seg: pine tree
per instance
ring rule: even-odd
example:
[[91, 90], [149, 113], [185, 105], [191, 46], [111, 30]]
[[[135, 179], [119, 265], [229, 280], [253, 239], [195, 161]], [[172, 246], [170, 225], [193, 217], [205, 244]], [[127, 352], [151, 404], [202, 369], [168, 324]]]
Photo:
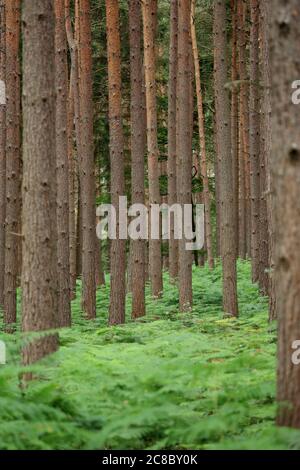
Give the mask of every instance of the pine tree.
[[[143, 26], [144, 49], [145, 84], [146, 90], [146, 105], [147, 127], [148, 174], [149, 186], [149, 204], [160, 204], [159, 170], [158, 165], [158, 159], [159, 153], [157, 135], [157, 113], [156, 94], [157, 90], [155, 72], [156, 74], [155, 45], [156, 15], [152, 15], [155, 10], [155, 0], [146, 0], [142, 2]], [[161, 246], [160, 239], [157, 240], [150, 236], [149, 243], [149, 264], [152, 293], [154, 297], [160, 297], [163, 289], [162, 272], [162, 265]]]
[[119, 324], [125, 322], [125, 299], [126, 289], [125, 285], [126, 261], [126, 245], [125, 240], [120, 239], [119, 206], [119, 197], [125, 195], [124, 160], [124, 142], [122, 118], [121, 74], [121, 52], [119, 26], [119, 0], [106, 0], [107, 53], [108, 61], [109, 110], [110, 148], [111, 190], [111, 201], [116, 210], [117, 220], [117, 240], [110, 240], [110, 280], [111, 284], [110, 295], [109, 324]]
[[59, 297], [59, 324], [63, 327], [70, 326], [71, 322], [70, 289], [70, 266], [69, 243], [69, 173], [68, 150], [68, 137], [67, 133], [68, 121], [67, 109], [68, 97], [67, 42], [65, 24], [65, 9], [64, 0], [54, 0], [56, 23], [55, 32], [55, 67], [56, 75], [55, 79], [56, 93], [56, 164], [57, 186], [57, 249], [58, 271]]
[[299, 78], [299, 53], [300, 29], [299, 25], [300, 11], [300, 3], [296, 0], [288, 0], [284, 4], [279, 0], [273, 0], [271, 12], [271, 59], [272, 121], [272, 172], [274, 180], [275, 203], [276, 241], [275, 268], [276, 310], [279, 324], [278, 351], [278, 383], [277, 398], [280, 406], [277, 421], [279, 425], [300, 428], [300, 381], [299, 366], [294, 363], [292, 359], [293, 349], [298, 348], [294, 341], [299, 341], [300, 335], [300, 292], [299, 288], [300, 274], [299, 270], [300, 262], [300, 239], [298, 229], [300, 222], [300, 138], [298, 121], [299, 117], [299, 107], [293, 103], [291, 83]]
[[[23, 226], [23, 249], [22, 292], [22, 328], [24, 332], [44, 331], [51, 330], [57, 326], [58, 320], [57, 251], [56, 247], [57, 233], [56, 208], [55, 142], [55, 19], [52, 0], [41, 0], [37, 2], [24, 2], [22, 15], [23, 31], [23, 184], [22, 194], [23, 198], [22, 214]], [[23, 351], [23, 364], [29, 364], [57, 349], [57, 335], [49, 334], [25, 344]]]
[[[143, 108], [142, 49], [142, 26], [141, 5], [139, 0], [130, 0], [129, 5], [130, 54], [131, 82], [131, 160], [132, 170], [131, 174], [132, 186], [132, 204], [144, 204], [145, 200], [144, 179], [145, 181], [144, 166], [145, 138], [144, 136], [146, 131], [143, 119]], [[131, 265], [132, 269], [131, 273], [132, 297], [132, 317], [135, 318], [145, 315], [145, 241], [141, 240], [131, 240]]]
[[216, 137], [219, 156], [220, 186], [221, 232], [221, 248], [223, 267], [223, 306], [225, 314], [233, 316], [238, 316], [237, 291], [236, 254], [234, 226], [235, 212], [234, 200], [235, 194], [232, 190], [233, 172], [231, 145], [230, 106], [228, 92], [225, 87], [228, 72], [227, 63], [227, 58], [226, 17], [226, 7], [225, 2], [218, 0], [214, 0], [214, 68], [215, 90], [216, 124]]
[[82, 218], [82, 305], [84, 313], [87, 319], [93, 319], [96, 315], [96, 295], [95, 272], [95, 188], [94, 161], [93, 126], [92, 72], [91, 29], [91, 23], [90, 0], [79, 0], [79, 45], [78, 49], [79, 57], [79, 88], [80, 132], [80, 149], [81, 153], [80, 164], [80, 191]]
[[5, 90], [6, 74], [6, 30], [5, 26], [6, 22], [6, 2], [3, 0], [0, 3], [0, 80], [1, 85], [0, 108], [0, 310], [4, 305], [4, 283], [5, 261], [5, 227], [6, 205], [6, 94]]

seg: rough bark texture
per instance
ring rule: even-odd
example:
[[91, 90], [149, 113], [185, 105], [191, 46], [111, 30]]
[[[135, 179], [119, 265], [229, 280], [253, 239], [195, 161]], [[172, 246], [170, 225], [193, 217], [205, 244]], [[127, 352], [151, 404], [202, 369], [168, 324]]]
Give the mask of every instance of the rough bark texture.
[[[179, 0], [178, 5], [178, 85], [177, 89], [178, 107], [177, 119], [178, 131], [177, 178], [177, 185], [178, 201], [182, 208], [184, 204], [191, 204], [192, 153], [191, 142], [190, 125], [191, 121], [190, 116], [191, 110], [190, 91], [191, 69], [191, 37], [190, 32], [191, 0]], [[192, 252], [186, 250], [187, 239], [183, 236], [179, 243], [179, 305], [181, 311], [187, 311], [191, 309], [192, 305]]]
[[[24, 2], [23, 7], [23, 160], [24, 167], [23, 180], [23, 251], [22, 292], [22, 328], [24, 332], [45, 331], [56, 327], [58, 319], [57, 262], [56, 240], [57, 236], [56, 207], [55, 144], [55, 20], [52, 0], [39, 0], [39, 2]], [[23, 348], [23, 363], [28, 364], [34, 362], [57, 348], [57, 335], [46, 335], [37, 340], [33, 340]]]
[[[145, 128], [143, 118], [143, 108], [142, 49], [142, 24], [141, 5], [139, 0], [130, 0], [129, 5], [130, 50], [131, 90], [131, 158], [132, 170], [131, 174], [132, 182], [132, 204], [144, 204], [145, 200], [144, 180], [145, 176], [144, 172]], [[131, 276], [132, 298], [132, 317], [136, 318], [145, 315], [145, 240], [131, 240]]]
[[125, 240], [119, 239], [119, 197], [125, 195], [124, 162], [124, 143], [122, 119], [121, 94], [121, 59], [120, 44], [119, 21], [119, 4], [118, 0], [106, 0], [107, 47], [108, 63], [109, 108], [110, 140], [111, 189], [111, 200], [116, 210], [117, 218], [117, 239], [110, 242], [110, 281], [111, 279], [109, 324], [119, 324], [125, 322], [126, 265], [126, 247]]
[[[261, 161], [260, 184], [261, 195], [260, 204], [260, 252], [259, 281], [262, 293], [266, 295], [270, 293], [270, 297], [273, 297], [272, 290], [272, 282], [270, 274], [271, 260], [270, 245], [272, 236], [269, 225], [273, 216], [271, 208], [270, 191], [270, 167], [269, 163], [270, 159], [270, 146], [271, 142], [270, 123], [271, 112], [270, 93], [269, 56], [269, 15], [267, 2], [264, 0], [260, 4], [260, 59], [261, 101], [260, 138], [260, 149]], [[272, 298], [270, 301], [270, 307], [272, 307]]]
[[235, 212], [234, 199], [235, 195], [232, 190], [233, 172], [231, 145], [230, 106], [228, 92], [225, 87], [227, 80], [226, 15], [226, 7], [225, 2], [218, 0], [214, 0], [214, 67], [215, 89], [216, 117], [216, 130], [218, 143], [220, 180], [220, 199], [221, 221], [221, 249], [223, 264], [223, 306], [225, 314], [234, 316], [238, 316], [237, 293], [237, 282], [234, 226]]
[[[250, 191], [250, 179], [249, 156], [249, 79], [247, 69], [247, 49], [248, 45], [246, 29], [247, 25], [246, 19], [247, 3], [239, 0], [237, 7], [237, 17], [238, 27], [237, 31], [238, 53], [238, 62], [240, 85], [240, 92], [239, 96], [240, 106], [240, 119], [241, 133], [239, 158], [240, 168], [240, 175], [243, 171], [244, 184], [241, 187], [241, 213], [240, 220], [242, 220], [239, 233], [240, 235], [240, 255], [243, 259], [250, 255], [251, 229], [251, 214]], [[244, 213], [242, 211], [244, 204]]]
[[[177, 73], [178, 35], [178, 0], [171, 0], [170, 5], [170, 38], [169, 61], [168, 103], [168, 203], [170, 207], [177, 202], [176, 169], [176, 160], [177, 156], [176, 141], [176, 125]], [[176, 280], [178, 275], [178, 240], [174, 240], [174, 221], [172, 217], [170, 230], [169, 251], [169, 274], [172, 281]]]
[[197, 44], [196, 31], [194, 19], [195, 19], [195, 0], [192, 0], [191, 28], [191, 32], [194, 62], [197, 102], [198, 118], [199, 140], [201, 152], [201, 174], [203, 182], [205, 213], [205, 233], [207, 253], [209, 267], [212, 269], [214, 267], [214, 263], [212, 241], [211, 216], [211, 206], [209, 184], [207, 166], [206, 146], [205, 129], [201, 83], [200, 69], [199, 56]]
[[71, 325], [70, 286], [70, 269], [69, 246], [69, 172], [68, 149], [68, 137], [67, 133], [68, 119], [67, 107], [68, 99], [68, 79], [67, 56], [67, 42], [65, 26], [65, 7], [64, 0], [55, 0], [55, 18], [56, 22], [55, 33], [55, 65], [56, 75], [55, 79], [56, 95], [56, 166], [57, 188], [57, 249], [58, 271], [59, 297], [59, 325], [65, 327]]
[[293, 80], [299, 80], [300, 3], [296, 0], [285, 1], [275, 0], [272, 3], [271, 48], [272, 111], [273, 115], [272, 128], [272, 169], [274, 181], [275, 196], [276, 244], [275, 272], [276, 288], [276, 308], [279, 325], [278, 354], [278, 385], [277, 398], [281, 406], [278, 415], [278, 425], [300, 428], [300, 381], [299, 366], [292, 363], [293, 342], [300, 339], [300, 239], [299, 235], [300, 217], [300, 158], [299, 107], [293, 103], [291, 97]]
[[[158, 158], [159, 153], [157, 135], [157, 122], [156, 85], [155, 72], [156, 68], [155, 53], [155, 25], [156, 21], [152, 14], [155, 9], [155, 0], [145, 0], [142, 4], [144, 44], [144, 61], [145, 75], [146, 97], [147, 133], [148, 169], [149, 191], [149, 204], [160, 204], [160, 198]], [[149, 272], [153, 297], [160, 297], [163, 289], [162, 270], [161, 241], [149, 238]]]
[[231, 138], [232, 154], [233, 176], [234, 205], [235, 213], [234, 226], [235, 224], [235, 234], [236, 256], [238, 256], [239, 252], [239, 199], [239, 167], [238, 144], [238, 94], [237, 81], [238, 77], [237, 60], [237, 0], [231, 0], [231, 10], [232, 32], [232, 42], [231, 47], [232, 51], [231, 58], [231, 81], [232, 79], [231, 88]]
[[92, 66], [91, 33], [90, 0], [79, 0], [79, 87], [80, 129], [81, 153], [80, 165], [81, 169], [80, 176], [80, 192], [82, 216], [82, 284], [83, 288], [82, 297], [82, 308], [87, 319], [93, 319], [96, 315], [96, 295], [95, 272], [95, 192], [94, 158], [93, 139], [93, 111], [92, 88]]
[[6, 4], [5, 0], [1, 0], [0, 5], [0, 79], [2, 83], [1, 93], [5, 94], [1, 95], [0, 110], [0, 310], [4, 304], [4, 282], [5, 260], [5, 227], [6, 205], [6, 158], [6, 102], [5, 89], [6, 75], [6, 30], [5, 26], [6, 22], [5, 18]]
[[260, 158], [260, 139], [259, 135], [260, 109], [259, 66], [259, 7], [258, 0], [250, 0], [251, 22], [250, 45], [250, 79], [249, 102], [249, 115], [250, 137], [250, 181], [251, 203], [251, 249], [252, 271], [252, 278], [253, 282], [259, 281], [260, 239]]
[[19, 197], [20, 189], [20, 163], [19, 138], [18, 101], [20, 97], [18, 92], [19, 88], [18, 63], [19, 39], [20, 15], [20, 4], [19, 0], [14, 0], [6, 3], [6, 98], [7, 102], [6, 111], [6, 203], [5, 244], [5, 267], [4, 290], [4, 321], [6, 325], [16, 322], [16, 293], [18, 269], [18, 234], [20, 211], [20, 201]]
[[261, 8], [261, 78], [263, 90], [262, 97], [262, 114], [263, 118], [261, 121], [261, 152], [265, 162], [266, 172], [265, 196], [267, 205], [268, 229], [268, 250], [269, 258], [268, 262], [269, 272], [267, 287], [269, 296], [269, 319], [273, 321], [276, 317], [276, 303], [274, 271], [275, 232], [274, 213], [274, 197], [273, 180], [271, 170], [271, 95], [270, 88], [271, 84], [269, 51], [270, 33], [270, 5], [268, 0], [262, 0], [260, 8]]

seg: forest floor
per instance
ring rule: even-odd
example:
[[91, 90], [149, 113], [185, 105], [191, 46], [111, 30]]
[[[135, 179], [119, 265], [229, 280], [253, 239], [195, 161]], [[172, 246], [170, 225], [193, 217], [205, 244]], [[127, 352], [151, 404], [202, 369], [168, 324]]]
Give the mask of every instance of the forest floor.
[[124, 326], [106, 327], [109, 298], [108, 287], [100, 288], [97, 297], [97, 321], [89, 322], [81, 318], [79, 298], [73, 302], [74, 327], [60, 332], [60, 351], [43, 360], [35, 369], [39, 379], [32, 382], [26, 390], [19, 388], [18, 377], [21, 369], [18, 365], [20, 338], [2, 334], [8, 346], [8, 364], [0, 367], [0, 449], [275, 449], [300, 448], [300, 432], [274, 427], [274, 420], [276, 411], [275, 396], [276, 325], [269, 325], [267, 319], [267, 299], [260, 297], [257, 288], [250, 283], [250, 265], [246, 262], [238, 262], [240, 318], [236, 320], [222, 318], [221, 270], [219, 265], [212, 273], [208, 268], [194, 268], [194, 310], [189, 314], [177, 314], [178, 296], [176, 287], [169, 284], [165, 274], [165, 293], [163, 299], [154, 302], [147, 292], [147, 317], [135, 322], [129, 321], [130, 297], [128, 301], [128, 323]]

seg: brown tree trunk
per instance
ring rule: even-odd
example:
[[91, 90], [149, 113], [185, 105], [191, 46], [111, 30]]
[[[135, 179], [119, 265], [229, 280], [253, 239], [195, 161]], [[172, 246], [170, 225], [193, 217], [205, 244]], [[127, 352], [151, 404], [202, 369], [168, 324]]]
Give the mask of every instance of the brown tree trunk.
[[261, 5], [261, 77], [263, 90], [262, 97], [262, 103], [261, 138], [261, 153], [265, 163], [266, 172], [265, 195], [267, 208], [268, 230], [268, 236], [267, 234], [269, 261], [268, 259], [269, 274], [267, 283], [267, 287], [269, 296], [269, 319], [273, 321], [276, 317], [276, 303], [274, 275], [274, 253], [275, 243], [274, 204], [274, 193], [272, 176], [271, 171], [271, 96], [270, 87], [271, 83], [269, 51], [270, 31], [270, 18], [271, 10], [268, 0], [262, 0]]
[[239, 51], [238, 58], [240, 85], [240, 94], [239, 98], [240, 102], [240, 123], [242, 134], [239, 159], [241, 171], [242, 172], [244, 168], [244, 191], [241, 197], [245, 202], [245, 211], [243, 216], [241, 213], [241, 217], [244, 217], [245, 230], [240, 232], [240, 237], [244, 236], [244, 241], [240, 240], [241, 248], [241, 257], [244, 258], [250, 255], [251, 229], [251, 214], [250, 191], [249, 144], [249, 79], [247, 69], [247, 46], [248, 46], [246, 30], [247, 4], [246, 2], [239, 1], [237, 7], [237, 18], [238, 26], [237, 31], [238, 53]]
[[251, 249], [252, 271], [252, 278], [253, 282], [259, 281], [260, 237], [260, 156], [259, 122], [260, 102], [259, 75], [259, 7], [258, 0], [250, 0], [251, 22], [250, 45], [250, 79], [249, 102], [249, 115], [250, 137], [250, 182], [251, 204]]
[[[132, 170], [131, 174], [132, 184], [132, 204], [145, 204], [145, 198], [144, 181], [145, 175], [144, 173], [145, 129], [143, 118], [143, 89], [142, 68], [143, 64], [142, 59], [142, 24], [141, 5], [139, 0], [130, 0], [129, 7], [130, 50], [131, 88], [131, 158]], [[130, 255], [131, 263], [132, 311], [132, 317], [137, 318], [145, 315], [145, 240], [131, 240], [131, 251]]]
[[1, 85], [0, 108], [0, 309], [2, 309], [4, 305], [4, 283], [5, 261], [5, 227], [6, 205], [6, 95], [5, 91], [6, 83], [6, 26], [5, 28], [6, 22], [5, 16], [6, 10], [6, 1], [1, 0], [0, 5], [0, 75]]
[[[261, 168], [260, 179], [260, 189], [261, 193], [260, 206], [260, 250], [259, 283], [263, 294], [266, 295], [269, 293], [273, 296], [271, 287], [272, 283], [269, 273], [271, 264], [270, 241], [270, 231], [269, 226], [272, 215], [269, 186], [270, 178], [269, 174], [270, 170], [269, 161], [270, 163], [270, 147], [271, 143], [270, 124], [270, 85], [268, 40], [269, 36], [269, 15], [267, 6], [265, 0], [260, 3], [260, 43], [261, 97], [260, 141]], [[270, 301], [270, 308], [272, 305], [272, 301]]]
[[18, 101], [20, 97], [18, 92], [19, 88], [18, 63], [19, 41], [20, 13], [20, 0], [14, 0], [6, 3], [6, 97], [7, 101], [6, 112], [6, 201], [5, 268], [4, 291], [4, 321], [6, 325], [16, 322], [16, 295], [18, 268], [18, 233], [20, 217], [20, 201], [19, 197], [20, 189], [20, 159], [19, 138]]
[[[155, 53], [155, 36], [154, 32], [156, 19], [155, 21], [152, 14], [154, 6], [155, 0], [145, 0], [142, 4], [144, 44], [144, 59], [145, 75], [146, 97], [147, 129], [148, 170], [149, 190], [149, 204], [160, 204], [160, 191], [159, 180], [158, 157], [159, 153], [157, 135], [157, 116], [156, 93], [156, 83], [155, 72], [156, 68]], [[153, 296], [157, 298], [161, 296], [163, 288], [161, 244], [160, 240], [153, 239], [150, 235], [149, 244], [149, 258], [150, 278]]]
[[194, 20], [195, 18], [195, 0], [192, 0], [191, 30], [193, 52], [195, 73], [195, 77], [197, 101], [198, 118], [199, 136], [199, 140], [201, 152], [201, 173], [203, 181], [205, 213], [205, 233], [208, 261], [209, 266], [212, 270], [214, 263], [212, 241], [211, 218], [211, 205], [207, 165], [206, 147], [205, 128], [204, 122], [203, 103], [201, 85], [200, 67], [195, 24]]
[[239, 180], [239, 167], [238, 144], [238, 96], [237, 81], [238, 77], [237, 62], [237, 0], [231, 0], [232, 37], [231, 70], [231, 78], [232, 82], [231, 87], [231, 139], [232, 153], [233, 175], [234, 206], [235, 214], [234, 225], [235, 223], [235, 237], [236, 255], [238, 258], [239, 252]]
[[68, 92], [67, 44], [65, 25], [65, 7], [64, 0], [55, 0], [54, 4], [55, 6], [56, 26], [55, 31], [55, 61], [56, 79], [55, 83], [56, 89], [56, 165], [57, 187], [57, 249], [58, 271], [59, 302], [58, 306], [59, 314], [59, 326], [66, 327], [71, 325], [70, 286], [70, 268], [69, 245], [69, 173], [68, 150], [68, 140], [67, 131], [68, 121], [67, 106], [68, 100], [67, 96]]
[[[177, 117], [178, 133], [177, 176], [177, 185], [178, 201], [182, 208], [187, 204], [191, 204], [192, 164], [192, 154], [190, 128], [191, 119], [190, 118], [191, 109], [190, 92], [191, 68], [191, 55], [192, 51], [190, 30], [191, 4], [191, 0], [179, 0], [178, 5], [178, 67], [177, 88], [178, 110]], [[191, 310], [192, 304], [192, 252], [186, 249], [186, 244], [188, 241], [183, 232], [183, 237], [179, 241], [179, 270], [178, 274], [179, 284], [179, 304], [181, 312]]]
[[223, 264], [223, 306], [225, 314], [233, 316], [238, 316], [237, 291], [236, 252], [234, 227], [235, 213], [235, 208], [234, 201], [235, 195], [232, 190], [233, 172], [231, 145], [230, 106], [228, 92], [225, 87], [227, 80], [227, 49], [226, 26], [226, 3], [219, 0], [214, 0], [214, 67], [215, 89], [216, 117], [216, 128], [218, 144], [219, 157], [220, 185], [221, 233], [221, 249]]
[[[171, 0], [170, 5], [170, 39], [169, 62], [169, 73], [168, 96], [168, 203], [170, 207], [177, 202], [176, 168], [177, 151], [176, 144], [176, 111], [177, 89], [177, 72], [178, 38], [178, 0]], [[174, 220], [172, 217], [170, 230], [169, 251], [169, 273], [171, 281], [176, 281], [178, 274], [178, 241], [174, 237]]]
[[95, 186], [94, 163], [93, 134], [93, 108], [92, 85], [92, 62], [91, 35], [90, 0], [79, 0], [79, 38], [80, 42], [79, 55], [79, 79], [80, 139], [81, 143], [80, 148], [81, 152], [80, 165], [81, 169], [80, 184], [80, 193], [82, 216], [82, 284], [83, 288], [82, 295], [82, 305], [84, 313], [87, 319], [92, 319], [96, 317], [96, 295], [95, 272], [95, 257], [94, 253], [95, 241]]
[[[22, 22], [23, 26], [23, 166], [23, 236], [22, 305], [22, 328], [24, 332], [43, 331], [55, 328], [58, 322], [57, 256], [56, 247], [57, 234], [56, 207], [55, 144], [55, 19], [52, 0], [39, 0], [39, 2], [24, 2]], [[57, 335], [49, 334], [24, 346], [23, 351], [23, 363], [28, 364], [34, 362], [45, 355], [57, 349]]]
[[68, 107], [68, 122], [67, 126], [68, 152], [69, 180], [69, 253], [70, 275], [70, 298], [75, 299], [76, 287], [76, 245], [77, 245], [76, 228], [76, 165], [74, 153], [74, 87], [73, 70], [71, 69], [69, 84]]
[[124, 142], [122, 118], [121, 75], [121, 57], [120, 44], [119, 21], [119, 4], [118, 0], [106, 0], [107, 47], [108, 65], [109, 109], [110, 137], [111, 188], [111, 201], [116, 210], [117, 218], [117, 240], [111, 240], [110, 258], [110, 277], [111, 281], [109, 323], [111, 324], [120, 324], [125, 322], [126, 268], [126, 242], [120, 238], [119, 209], [119, 197], [125, 195], [124, 160]]
[[[298, 362], [294, 361], [293, 350], [299, 351], [300, 327], [300, 239], [299, 235], [300, 217], [300, 156], [299, 107], [292, 102], [292, 82], [299, 79], [300, 5], [299, 0], [288, 0], [284, 3], [279, 0], [273, 0], [271, 11], [271, 63], [272, 97], [272, 169], [275, 192], [276, 250], [275, 260], [276, 308], [279, 325], [278, 352], [278, 381], [277, 398], [280, 405], [277, 421], [278, 425], [300, 428], [300, 378]], [[296, 360], [299, 355], [296, 351]]]

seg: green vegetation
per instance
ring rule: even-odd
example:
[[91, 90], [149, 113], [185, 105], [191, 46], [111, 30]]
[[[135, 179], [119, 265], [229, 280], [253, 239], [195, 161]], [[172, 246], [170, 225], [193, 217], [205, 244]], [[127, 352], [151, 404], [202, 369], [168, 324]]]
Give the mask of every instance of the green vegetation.
[[106, 327], [109, 293], [107, 287], [98, 291], [97, 309], [98, 317], [94, 323], [82, 319], [79, 299], [73, 302], [74, 328], [60, 332], [61, 349], [32, 368], [40, 379], [29, 384], [26, 390], [20, 389], [18, 377], [22, 369], [18, 366], [20, 338], [16, 339], [9, 335], [5, 336], [8, 346], [8, 364], [0, 368], [0, 449], [144, 449], [275, 449], [300, 448], [300, 435], [298, 431], [275, 427], [275, 327], [267, 323], [267, 300], [260, 297], [256, 288], [250, 281], [250, 264], [239, 262], [239, 277], [240, 320], [224, 319], [222, 315], [221, 292], [221, 271], [219, 265], [213, 273], [206, 268], [194, 269], [195, 308], [191, 314], [177, 314], [177, 288], [169, 284], [165, 275], [166, 290], [163, 300], [153, 301], [147, 294], [148, 314], [146, 318], [137, 322], [111, 328]]

